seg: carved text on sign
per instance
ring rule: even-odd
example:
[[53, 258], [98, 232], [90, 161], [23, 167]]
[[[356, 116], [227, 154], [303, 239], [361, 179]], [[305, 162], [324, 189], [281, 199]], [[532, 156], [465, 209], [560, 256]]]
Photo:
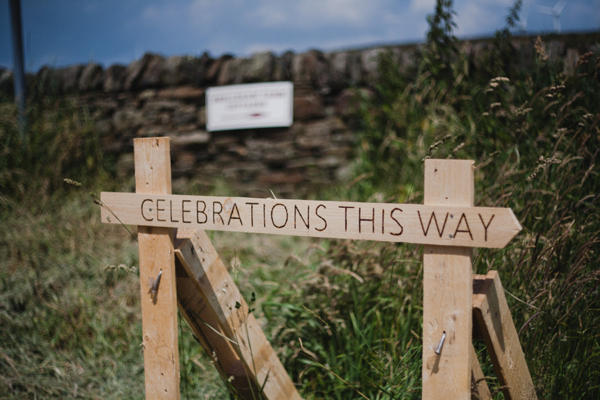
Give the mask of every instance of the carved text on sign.
[[207, 230], [215, 230], [353, 239], [476, 247], [503, 247], [521, 228], [510, 209], [502, 208], [471, 207], [467, 208], [408, 204], [371, 203], [269, 199], [171, 195], [152, 195], [117, 193], [102, 193], [102, 201], [106, 207], [102, 211], [103, 222], [108, 222], [147, 226], [186, 227]]

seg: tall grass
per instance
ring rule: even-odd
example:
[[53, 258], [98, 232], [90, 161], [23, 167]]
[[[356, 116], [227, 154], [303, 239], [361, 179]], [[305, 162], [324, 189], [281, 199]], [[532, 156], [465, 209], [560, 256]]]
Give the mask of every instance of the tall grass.
[[[394, 62], [388, 58], [384, 64], [386, 81], [382, 82], [374, 96], [366, 99], [362, 109], [363, 133], [360, 144], [359, 174], [365, 178], [355, 185], [365, 200], [374, 196], [402, 201], [408, 198], [420, 202], [421, 190], [422, 160], [427, 157], [446, 158], [470, 158], [476, 161], [476, 205], [511, 207], [525, 229], [507, 248], [500, 250], [477, 250], [474, 264], [475, 272], [484, 273], [491, 269], [499, 271], [537, 390], [539, 398], [596, 398], [600, 396], [599, 352], [600, 336], [597, 331], [600, 321], [599, 295], [600, 273], [596, 259], [600, 249], [599, 196], [600, 187], [598, 158], [600, 119], [597, 96], [600, 91], [600, 56], [591, 53], [583, 55], [578, 62], [575, 76], [567, 77], [562, 74], [562, 65], [546, 55], [546, 45], [538, 39], [533, 67], [525, 71], [506, 71], [500, 76], [486, 76], [486, 71], [468, 71], [460, 66], [465, 64], [460, 55], [455, 61], [451, 78], [436, 78], [427, 71], [421, 71], [413, 82], [394, 74]], [[407, 395], [400, 390], [399, 399]], [[366, 380], [360, 387], [369, 387]], [[354, 262], [361, 266], [362, 258]]]
[[[424, 157], [475, 159], [476, 205], [511, 207], [525, 229], [504, 250], [475, 250], [474, 272], [499, 271], [539, 399], [600, 399], [600, 274], [597, 262], [600, 242], [599, 176], [600, 116], [597, 97], [600, 92], [600, 55], [583, 54], [572, 77], [563, 76], [561, 62], [549, 58], [542, 38], [529, 68], [521, 70], [511, 63], [497, 62], [492, 69], [474, 69], [452, 36], [452, 2], [438, 1], [442, 19], [430, 18], [430, 26], [441, 29], [424, 53], [425, 65], [402, 76], [392, 54], [382, 59], [380, 81], [372, 95], [359, 99], [357, 155], [354, 179], [319, 196], [347, 200], [422, 203]], [[14, 106], [0, 103], [0, 260], [0, 398], [143, 398], [143, 365], [136, 244], [124, 229], [100, 224], [98, 210], [86, 192], [97, 189], [119, 189], [123, 184], [112, 175], [91, 119], [73, 104], [47, 101], [31, 107], [28, 143], [19, 142]], [[243, 294], [255, 293], [254, 312], [303, 396], [309, 399], [408, 399], [421, 397], [422, 277], [421, 248], [412, 245], [343, 241], [328, 241], [213, 233], [220, 255], [232, 264], [232, 272]], [[182, 326], [180, 337], [182, 398], [228, 398], [227, 383], [222, 381], [186, 327]], [[513, 51], [505, 31], [485, 60], [503, 60]], [[82, 182], [85, 188], [66, 185], [63, 178]], [[490, 380], [496, 398], [504, 398], [496, 382]], [[485, 374], [494, 375], [489, 360], [483, 360]]]
[[6, 102], [0, 103], [0, 188], [2, 193], [0, 197], [0, 206], [10, 206], [22, 201], [45, 199], [56, 191], [64, 189], [63, 179], [69, 178], [88, 185], [94, 180], [108, 178], [109, 163], [104, 158], [100, 136], [95, 133], [93, 121], [85, 110], [72, 101], [53, 98], [43, 98], [31, 103], [27, 111], [27, 124], [24, 138], [20, 135], [14, 122], [17, 114], [16, 106], [12, 103]]
[[[361, 134], [357, 147], [356, 177], [341, 197], [367, 201], [422, 202], [423, 158], [466, 158], [476, 160], [476, 205], [511, 207], [525, 230], [503, 250], [475, 250], [474, 273], [484, 273], [492, 269], [499, 271], [539, 399], [594, 399], [600, 397], [600, 270], [596, 261], [600, 246], [599, 164], [600, 116], [597, 97], [600, 92], [600, 55], [592, 53], [581, 55], [574, 76], [564, 76], [561, 61], [549, 58], [546, 43], [538, 37], [535, 57], [529, 68], [520, 70], [514, 64], [497, 63], [493, 69], [474, 70], [462, 52], [439, 51], [441, 40], [425, 51], [426, 62], [438, 67], [413, 71], [414, 76], [401, 75], [392, 54], [382, 59], [381, 81], [372, 95], [363, 97], [359, 103]], [[286, 367], [301, 384], [307, 398], [420, 398], [421, 277], [419, 249], [402, 245], [332, 242], [312, 264], [297, 266], [309, 272], [284, 297], [280, 304], [268, 304], [264, 312], [277, 325], [272, 337], [285, 348]], [[486, 60], [500, 60], [513, 50], [508, 31], [503, 31]], [[495, 398], [504, 398], [496, 380], [488, 381]], [[485, 375], [494, 375], [489, 359], [483, 353]]]
[[[144, 397], [143, 355], [141, 345], [141, 321], [137, 246], [125, 228], [102, 225], [99, 216], [99, 209], [90, 196], [90, 191], [123, 189], [130, 183], [118, 181], [103, 153], [101, 139], [93, 128], [93, 120], [75, 104], [47, 97], [30, 103], [26, 142], [20, 141], [15, 106], [9, 103], [0, 103], [0, 225], [0, 361], [0, 398], [98, 398], [115, 399]], [[218, 398], [227, 397], [227, 388], [219, 380], [216, 370], [205, 366], [208, 362], [189, 329], [181, 324], [180, 340], [181, 360], [181, 385], [184, 398], [206, 397]]]

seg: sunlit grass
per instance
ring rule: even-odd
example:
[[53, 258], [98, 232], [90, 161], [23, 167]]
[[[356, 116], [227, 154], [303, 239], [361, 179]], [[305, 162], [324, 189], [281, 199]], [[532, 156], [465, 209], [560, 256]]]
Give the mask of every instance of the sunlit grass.
[[[582, 56], [575, 77], [563, 77], [560, 66], [539, 55], [533, 69], [500, 76], [482, 71], [465, 72], [459, 59], [450, 81], [440, 82], [423, 70], [413, 77], [399, 76], [392, 59], [383, 64], [382, 81], [372, 97], [360, 99], [360, 113], [353, 118], [360, 131], [352, 179], [317, 195], [324, 200], [373, 201], [422, 203], [423, 190], [423, 161], [424, 157], [475, 159], [476, 205], [511, 207], [525, 229], [503, 250], [476, 249], [473, 272], [499, 271], [539, 399], [600, 398], [600, 273], [596, 262], [600, 250], [598, 153], [600, 118], [596, 98], [600, 92], [598, 55]], [[16, 139], [16, 115], [11, 104], [0, 107], [0, 188], [0, 327], [0, 398], [143, 398], [144, 384], [139, 295], [137, 243], [123, 227], [103, 225], [89, 191], [131, 190], [131, 180], [120, 182], [111, 173], [89, 119], [71, 107], [57, 108], [51, 116], [38, 113], [36, 146], [22, 146]], [[420, 246], [216, 232], [209, 234], [248, 302], [254, 292], [254, 313], [302, 395], [309, 399], [396, 399], [421, 398], [422, 274]], [[227, 387], [184, 323], [180, 321], [181, 398], [228, 398]], [[223, 182], [217, 182], [215, 195], [235, 194]], [[483, 356], [484, 373], [493, 375], [489, 360]], [[501, 398], [497, 381], [489, 381], [490, 388]], [[80, 187], [64, 182], [65, 178], [84, 183]]]

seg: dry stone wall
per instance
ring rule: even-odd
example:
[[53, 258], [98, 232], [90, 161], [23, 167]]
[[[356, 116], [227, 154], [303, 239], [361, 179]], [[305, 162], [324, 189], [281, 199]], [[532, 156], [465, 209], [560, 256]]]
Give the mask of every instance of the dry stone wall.
[[[237, 58], [227, 55], [212, 59], [209, 55], [164, 57], [157, 54], [148, 54], [128, 65], [114, 65], [104, 68], [98, 64], [77, 65], [59, 69], [43, 68], [33, 78], [45, 92], [73, 101], [88, 110], [104, 140], [106, 151], [116, 157], [118, 173], [124, 177], [133, 174], [133, 137], [171, 136], [174, 185], [191, 179], [210, 186], [215, 178], [226, 179], [237, 195], [270, 196], [270, 189], [278, 196], [307, 193], [317, 188], [327, 187], [348, 175], [356, 135], [350, 118], [357, 93], [368, 94], [377, 80], [380, 54], [391, 51], [404, 73], [415, 71], [421, 57], [421, 46], [415, 45], [371, 48], [327, 53], [313, 50], [300, 54], [288, 52], [278, 56], [268, 52], [258, 53], [249, 58]], [[294, 85], [294, 123], [291, 127], [212, 132], [206, 132], [205, 90], [212, 86], [269, 81], [292, 81]], [[579, 41], [565, 35], [547, 44], [552, 56], [565, 60], [565, 73], [572, 71], [575, 62], [585, 50], [578, 45]], [[490, 40], [463, 42], [463, 47], [475, 67], [479, 58], [491, 44]], [[522, 54], [533, 54], [534, 37], [514, 38], [514, 46]], [[11, 91], [11, 71], [0, 70], [0, 91]]]

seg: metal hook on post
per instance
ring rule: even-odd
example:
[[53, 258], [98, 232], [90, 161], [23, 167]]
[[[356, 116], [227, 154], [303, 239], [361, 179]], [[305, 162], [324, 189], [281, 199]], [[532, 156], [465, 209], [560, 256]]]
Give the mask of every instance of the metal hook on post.
[[440, 355], [443, 347], [446, 335], [446, 332], [444, 331], [436, 349], [435, 352], [438, 355]]
[[157, 293], [161, 278], [162, 274], [162, 269], [161, 269], [158, 274], [157, 278], [155, 279], [150, 278], [149, 281], [150, 290], [149, 291], [153, 300], [154, 303], [156, 303], [157, 295]]

